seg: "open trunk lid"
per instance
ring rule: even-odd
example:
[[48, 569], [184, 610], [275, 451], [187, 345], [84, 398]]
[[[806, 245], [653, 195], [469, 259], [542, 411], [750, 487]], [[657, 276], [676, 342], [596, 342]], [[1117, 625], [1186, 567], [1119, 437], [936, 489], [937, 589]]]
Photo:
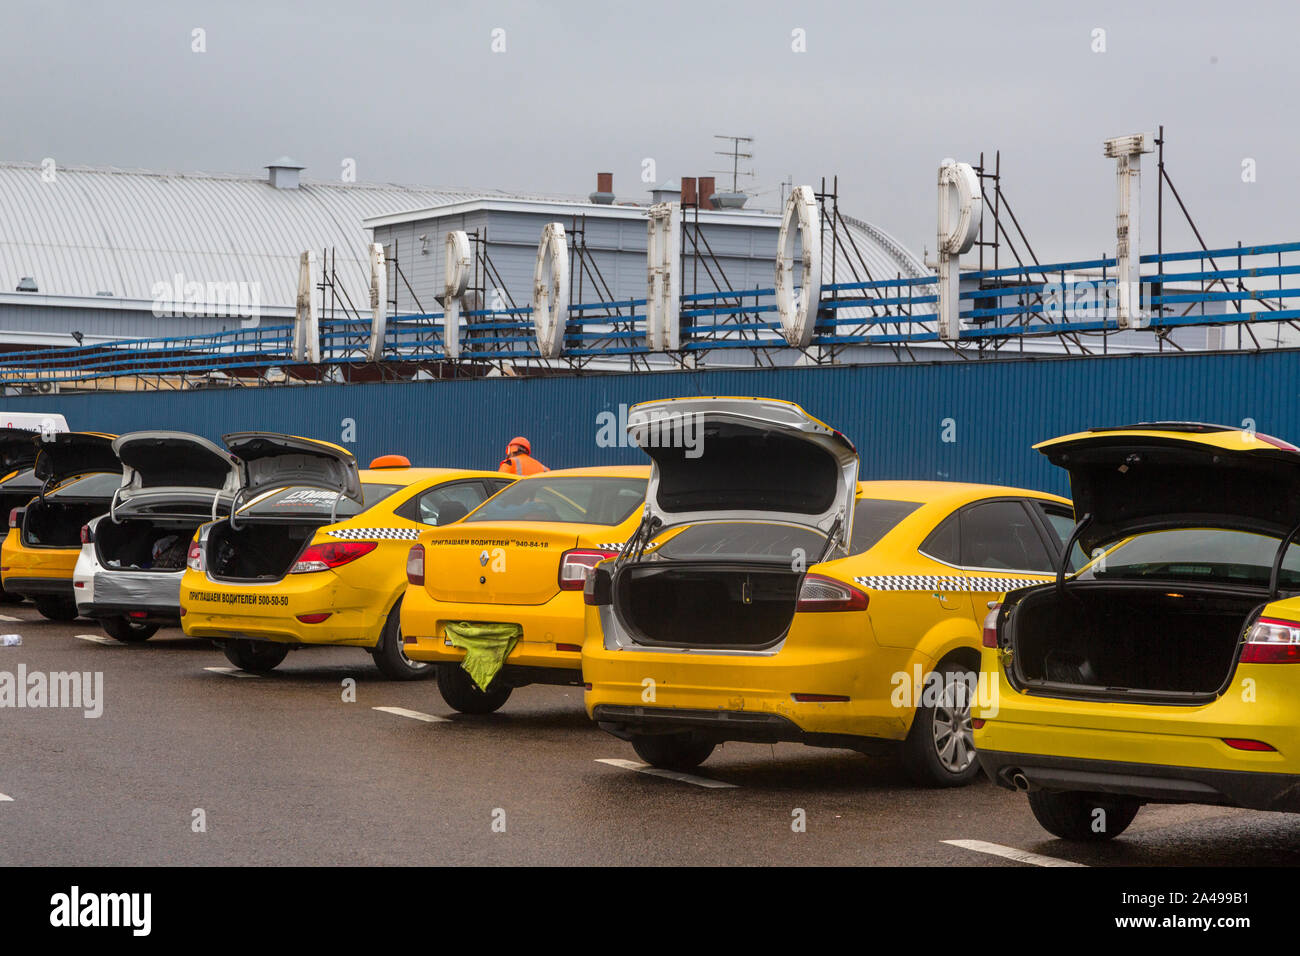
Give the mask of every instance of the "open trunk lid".
[[835, 548], [847, 553], [857, 484], [858, 456], [848, 437], [811, 416], [795, 403], [761, 398], [705, 397], [652, 401], [635, 405], [628, 413], [627, 432], [629, 440], [653, 460], [646, 501], [646, 516], [666, 527], [700, 522], [759, 520], [797, 524], [817, 530]]
[[6, 476], [13, 472], [29, 469], [33, 466], [37, 455], [37, 444], [41, 434], [18, 428], [0, 428], [0, 476]]
[[48, 487], [78, 476], [94, 473], [117, 473], [121, 467], [113, 446], [115, 436], [103, 433], [85, 432], [63, 432], [44, 437], [36, 443], [37, 452], [33, 467], [35, 475]]
[[115, 497], [112, 512], [115, 518], [147, 513], [151, 517], [193, 515], [197, 506], [210, 505], [214, 517], [219, 510], [228, 510], [233, 497], [240, 490], [242, 476], [240, 459], [215, 443], [196, 435], [173, 431], [142, 431], [127, 434], [115, 440], [113, 446], [123, 468], [123, 481]]
[[294, 486], [316, 488], [335, 492], [360, 504], [364, 502], [357, 462], [351, 453], [339, 446], [319, 440], [266, 432], [242, 432], [223, 435], [224, 444], [241, 462], [241, 498], [246, 500], [270, 489]]
[[1100, 428], [1039, 443], [1035, 448], [1069, 473], [1075, 513], [1079, 519], [1090, 516], [1078, 539], [1087, 552], [1130, 535], [1173, 528], [1208, 527], [1246, 531], [1283, 538], [1300, 523], [1300, 449], [1272, 437], [1222, 426], [1193, 423], [1148, 423], [1114, 428]]
[[538, 605], [546, 603], [560, 591], [559, 576], [562, 554], [577, 546], [582, 530], [604, 530], [577, 525], [561, 527], [522, 523], [489, 523], [453, 524], [425, 542], [425, 588], [434, 599], [447, 602], [516, 605]]

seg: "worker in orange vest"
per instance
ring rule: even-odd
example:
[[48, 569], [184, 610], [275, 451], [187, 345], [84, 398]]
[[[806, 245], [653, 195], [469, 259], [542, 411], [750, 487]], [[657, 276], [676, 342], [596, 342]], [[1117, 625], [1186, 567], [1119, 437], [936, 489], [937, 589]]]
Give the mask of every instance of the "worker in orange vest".
[[506, 456], [499, 465], [499, 471], [521, 476], [525, 476], [549, 471], [549, 468], [531, 456], [531, 445], [528, 439], [524, 437], [515, 437], [508, 443]]

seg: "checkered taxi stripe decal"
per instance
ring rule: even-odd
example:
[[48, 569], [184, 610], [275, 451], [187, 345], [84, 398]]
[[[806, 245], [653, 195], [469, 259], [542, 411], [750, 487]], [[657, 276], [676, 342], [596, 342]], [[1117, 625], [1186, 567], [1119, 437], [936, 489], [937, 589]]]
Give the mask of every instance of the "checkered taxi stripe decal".
[[854, 582], [860, 586], [880, 591], [965, 592], [1000, 592], [1047, 583], [1051, 578], [1022, 578], [983, 576], [884, 575], [855, 577]]
[[346, 528], [327, 532], [330, 536], [345, 540], [417, 540], [423, 529], [384, 528]]
[[621, 552], [625, 545], [625, 543], [601, 543], [596, 546], [600, 550], [612, 551], [617, 552]]

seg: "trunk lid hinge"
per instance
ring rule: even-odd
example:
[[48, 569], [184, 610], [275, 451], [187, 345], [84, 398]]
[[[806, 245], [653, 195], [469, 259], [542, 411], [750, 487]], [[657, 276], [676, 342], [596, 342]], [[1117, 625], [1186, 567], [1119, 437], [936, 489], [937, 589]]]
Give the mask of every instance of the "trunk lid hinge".
[[1055, 587], [1059, 590], [1063, 590], [1066, 574], [1072, 552], [1083, 532], [1093, 519], [1091, 513], [1083, 515], [1076, 524], [1069, 538], [1063, 547], [1056, 573]]
[[1300, 532], [1300, 523], [1296, 524], [1282, 540], [1275, 555], [1270, 572], [1269, 589], [1269, 601], [1276, 599], [1279, 595], [1280, 576], [1281, 568], [1286, 553], [1294, 540]]
[[[819, 564], [827, 560], [830, 554], [835, 547], [837, 542], [837, 536], [843, 523], [843, 513], [840, 513], [835, 519], [827, 534], [827, 542], [816, 561], [812, 562], [814, 564]], [[847, 547], [846, 546], [845, 551], [847, 555]]]

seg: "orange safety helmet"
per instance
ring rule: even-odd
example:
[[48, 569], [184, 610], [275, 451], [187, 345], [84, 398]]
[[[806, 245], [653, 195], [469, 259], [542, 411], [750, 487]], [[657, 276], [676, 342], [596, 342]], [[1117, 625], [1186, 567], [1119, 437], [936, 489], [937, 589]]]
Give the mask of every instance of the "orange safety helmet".
[[507, 448], [507, 455], [514, 447], [519, 447], [527, 454], [531, 455], [531, 445], [529, 441], [526, 437], [518, 436], [509, 441]]
[[369, 463], [369, 469], [409, 468], [411, 466], [409, 460], [405, 456], [394, 454], [386, 454], [375, 458]]

